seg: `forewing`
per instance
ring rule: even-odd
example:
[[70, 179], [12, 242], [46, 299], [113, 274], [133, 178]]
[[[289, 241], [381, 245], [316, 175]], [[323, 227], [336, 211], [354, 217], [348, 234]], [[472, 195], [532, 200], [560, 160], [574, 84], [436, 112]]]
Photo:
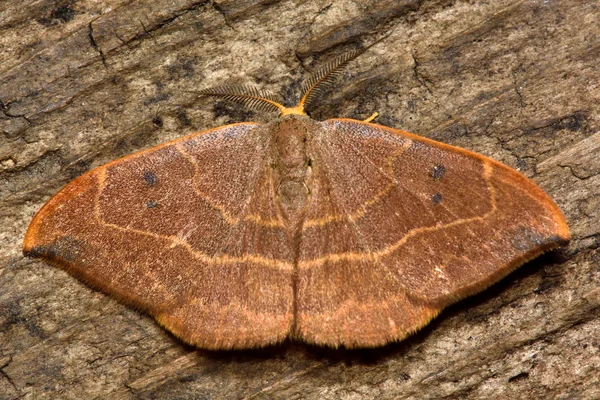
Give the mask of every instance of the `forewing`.
[[443, 308], [461, 298], [485, 288], [528, 260], [567, 241], [569, 234], [563, 215], [549, 197], [531, 181], [505, 165], [471, 152], [429, 140], [401, 131], [352, 120], [330, 120], [322, 123], [323, 131], [313, 136], [310, 146], [313, 170], [312, 196], [304, 224], [298, 266], [298, 300], [296, 334], [310, 342], [335, 346], [374, 346], [401, 339], [423, 326]]
[[269, 134], [258, 124], [237, 124], [200, 133], [144, 151], [95, 169], [70, 183], [44, 206], [32, 221], [26, 236], [24, 254], [45, 259], [101, 290], [150, 313], [165, 327], [184, 340], [200, 347], [216, 349], [256, 347], [280, 341], [286, 337], [293, 320], [292, 266], [293, 258], [274, 200], [268, 157]]

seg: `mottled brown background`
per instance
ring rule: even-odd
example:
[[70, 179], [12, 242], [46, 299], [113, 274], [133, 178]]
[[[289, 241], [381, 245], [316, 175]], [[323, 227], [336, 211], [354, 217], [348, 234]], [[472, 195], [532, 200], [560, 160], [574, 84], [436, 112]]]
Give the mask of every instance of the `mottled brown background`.
[[[600, 5], [597, 1], [557, 0], [422, 1], [412, 0], [267, 1], [115, 0], [7, 0], [0, 3], [0, 399], [318, 398], [322, 399], [523, 398], [599, 399], [600, 395], [600, 26]], [[315, 65], [340, 52], [376, 43], [350, 66], [338, 91], [325, 98], [313, 114], [314, 118], [343, 117], [365, 118], [376, 110], [382, 115], [377, 122], [471, 149], [502, 161], [530, 176], [563, 208], [573, 232], [571, 246], [533, 261], [483, 293], [451, 307], [425, 329], [405, 342], [370, 351], [335, 351], [291, 343], [264, 350], [224, 353], [199, 352], [179, 342], [149, 319], [88, 288], [61, 271], [21, 256], [22, 237], [33, 214], [68, 181], [88, 170], [122, 156], [192, 132], [232, 122], [273, 118], [197, 97], [186, 91], [224, 83], [253, 83], [280, 92], [291, 102], [302, 76]]]

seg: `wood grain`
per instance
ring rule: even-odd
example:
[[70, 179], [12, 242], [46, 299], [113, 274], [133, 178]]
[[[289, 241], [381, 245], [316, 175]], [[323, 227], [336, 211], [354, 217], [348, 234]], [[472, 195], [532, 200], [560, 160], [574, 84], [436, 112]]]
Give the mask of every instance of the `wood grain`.
[[[513, 398], [599, 397], [600, 359], [597, 340], [599, 307], [600, 163], [596, 153], [600, 147], [599, 28], [600, 9], [596, 3], [576, 0], [558, 2], [504, 1], [481, 3], [454, 1], [409, 2], [367, 1], [312, 2], [254, 1], [242, 6], [233, 1], [112, 1], [82, 2], [4, 2], [0, 7], [0, 239], [0, 398], [192, 398], [196, 397], [247, 398]], [[337, 53], [379, 41], [345, 73], [344, 83], [311, 113], [318, 120], [335, 117], [365, 118], [378, 110], [378, 123], [416, 133], [493, 157], [523, 172], [548, 192], [564, 212], [574, 237], [568, 249], [532, 261], [488, 291], [447, 309], [432, 325], [404, 343], [372, 351], [336, 352], [295, 345], [231, 354], [200, 352], [184, 346], [148, 319], [83, 286], [63, 272], [21, 257], [21, 244], [28, 222], [43, 203], [74, 177], [116, 158], [200, 130], [240, 121], [267, 121], [271, 115], [252, 113], [197, 97], [188, 90], [230, 83], [253, 83], [273, 91], [299, 84], [306, 71]], [[293, 104], [292, 90], [281, 94]]]

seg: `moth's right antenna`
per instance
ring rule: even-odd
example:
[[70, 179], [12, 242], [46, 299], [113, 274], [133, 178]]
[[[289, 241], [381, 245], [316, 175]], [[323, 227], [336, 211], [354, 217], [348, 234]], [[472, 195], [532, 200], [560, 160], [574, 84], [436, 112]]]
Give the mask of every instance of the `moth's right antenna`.
[[316, 69], [311, 75], [303, 84], [303, 95], [296, 107], [293, 107], [304, 111], [307, 105], [308, 105], [316, 98], [326, 90], [332, 86], [342, 73], [347, 64], [364, 52], [361, 50], [356, 50], [344, 53]]

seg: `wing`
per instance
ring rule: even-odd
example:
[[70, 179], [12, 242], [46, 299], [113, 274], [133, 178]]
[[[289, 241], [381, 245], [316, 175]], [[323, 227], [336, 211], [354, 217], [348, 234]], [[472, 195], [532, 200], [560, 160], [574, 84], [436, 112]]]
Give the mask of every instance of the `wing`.
[[569, 231], [562, 213], [547, 195], [531, 181], [507, 166], [477, 154], [397, 130], [352, 120], [330, 120], [322, 123], [324, 133], [313, 136], [310, 148], [313, 170], [312, 195], [303, 228], [298, 265], [296, 336], [313, 343], [335, 346], [360, 347], [376, 346], [405, 337], [426, 324], [445, 307], [492, 284], [520, 265], [543, 252], [565, 243], [569, 238]]
[[270, 170], [267, 162], [269, 141], [264, 130], [258, 124], [237, 124], [195, 134], [113, 162], [93, 170], [70, 183], [42, 208], [31, 223], [25, 239], [24, 254], [46, 259], [93, 286], [151, 314], [166, 328], [185, 341], [203, 348], [217, 349], [257, 347], [281, 341], [288, 335], [293, 319], [293, 300], [292, 283], [293, 255], [274, 201]]

